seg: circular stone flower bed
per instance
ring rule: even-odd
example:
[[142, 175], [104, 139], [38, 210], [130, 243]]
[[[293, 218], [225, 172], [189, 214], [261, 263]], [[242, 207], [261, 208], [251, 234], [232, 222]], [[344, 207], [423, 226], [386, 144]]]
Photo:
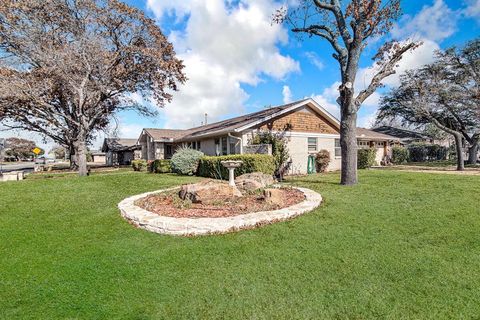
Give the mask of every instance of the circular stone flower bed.
[[309, 189], [293, 187], [283, 188], [276, 187], [266, 190], [267, 196], [260, 191], [238, 197], [233, 197], [225, 199], [211, 199], [207, 202], [196, 203], [178, 198], [178, 192], [181, 188], [175, 188], [145, 193], [128, 198], [120, 202], [118, 206], [123, 217], [136, 226], [154, 232], [164, 234], [189, 236], [225, 233], [244, 229], [248, 229], [275, 222], [286, 220], [310, 211], [319, 206], [322, 200], [321, 195]]
[[182, 218], [213, 218], [233, 216], [255, 212], [277, 210], [297, 204], [305, 200], [305, 196], [300, 190], [293, 188], [276, 188], [275, 201], [269, 201], [259, 192], [247, 194], [241, 197], [235, 197], [225, 198], [218, 196], [211, 198], [207, 202], [193, 203], [189, 200], [181, 200], [178, 196], [178, 192], [174, 191], [166, 192], [150, 195], [135, 202], [137, 206], [153, 213], [163, 216]]

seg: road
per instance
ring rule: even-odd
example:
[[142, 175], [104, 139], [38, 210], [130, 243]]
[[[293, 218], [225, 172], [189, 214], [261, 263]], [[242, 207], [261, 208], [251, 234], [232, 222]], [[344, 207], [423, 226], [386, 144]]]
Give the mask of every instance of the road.
[[4, 172], [17, 171], [21, 170], [26, 171], [33, 171], [35, 164], [34, 162], [23, 162], [21, 163], [3, 164], [2, 166], [0, 163], [0, 170], [2, 170]]

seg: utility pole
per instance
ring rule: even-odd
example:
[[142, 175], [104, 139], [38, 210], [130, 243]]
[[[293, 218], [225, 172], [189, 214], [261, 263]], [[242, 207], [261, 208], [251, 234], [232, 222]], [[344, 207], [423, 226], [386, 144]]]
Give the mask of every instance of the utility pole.
[[4, 155], [6, 144], [6, 140], [4, 138], [0, 138], [0, 174], [4, 173], [3, 172], [3, 167]]

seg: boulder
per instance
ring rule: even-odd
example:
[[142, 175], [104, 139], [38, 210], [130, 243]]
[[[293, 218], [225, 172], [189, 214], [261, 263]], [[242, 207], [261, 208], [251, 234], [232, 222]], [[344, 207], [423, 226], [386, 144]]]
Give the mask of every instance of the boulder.
[[277, 189], [271, 188], [273, 189], [265, 189], [263, 193], [265, 201], [270, 204], [276, 205], [280, 206], [283, 205], [283, 198], [284, 194], [281, 189]]
[[217, 200], [221, 200], [233, 197], [241, 197], [242, 195], [240, 191], [235, 187], [229, 186], [226, 182], [215, 180], [210, 179], [194, 184], [190, 184], [181, 186], [179, 193], [179, 197], [183, 200], [189, 199], [194, 203], [205, 203]]
[[272, 176], [270, 175], [259, 172], [255, 172], [253, 173], [249, 173], [239, 176], [235, 179], [235, 183], [238, 189], [244, 192], [252, 191], [257, 189], [264, 188], [271, 185], [275, 182]]

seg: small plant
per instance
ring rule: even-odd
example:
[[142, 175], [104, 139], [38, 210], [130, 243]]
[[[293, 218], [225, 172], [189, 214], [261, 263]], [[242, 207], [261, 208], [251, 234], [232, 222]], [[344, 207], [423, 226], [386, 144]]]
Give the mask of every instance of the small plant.
[[153, 173], [171, 173], [172, 171], [171, 160], [165, 159], [154, 160], [150, 165], [150, 171]]
[[132, 167], [134, 171], [147, 171], [148, 165], [147, 161], [145, 160], [133, 160], [131, 163]]
[[358, 160], [357, 165], [358, 169], [364, 169], [369, 168], [375, 165], [375, 160], [377, 151], [378, 150], [374, 148], [371, 148], [367, 149], [358, 149]]
[[272, 156], [274, 157], [275, 169], [275, 175], [278, 176], [282, 175], [282, 170], [286, 165], [290, 157], [288, 150], [287, 143], [285, 136], [286, 131], [282, 131], [275, 133], [271, 131], [262, 131], [257, 133], [250, 142], [250, 144], [270, 144], [272, 147]]
[[316, 154], [315, 159], [316, 166], [317, 172], [322, 172], [320, 173], [326, 172], [327, 169], [331, 159], [330, 157], [330, 153], [328, 150], [322, 149]]
[[402, 164], [407, 162], [409, 157], [409, 154], [407, 149], [403, 147], [399, 147], [397, 146], [392, 148], [392, 163], [395, 164]]
[[205, 155], [201, 152], [187, 147], [180, 147], [177, 151], [173, 156], [171, 162], [172, 171], [179, 174], [186, 175], [192, 175], [196, 174], [198, 168], [199, 160]]

